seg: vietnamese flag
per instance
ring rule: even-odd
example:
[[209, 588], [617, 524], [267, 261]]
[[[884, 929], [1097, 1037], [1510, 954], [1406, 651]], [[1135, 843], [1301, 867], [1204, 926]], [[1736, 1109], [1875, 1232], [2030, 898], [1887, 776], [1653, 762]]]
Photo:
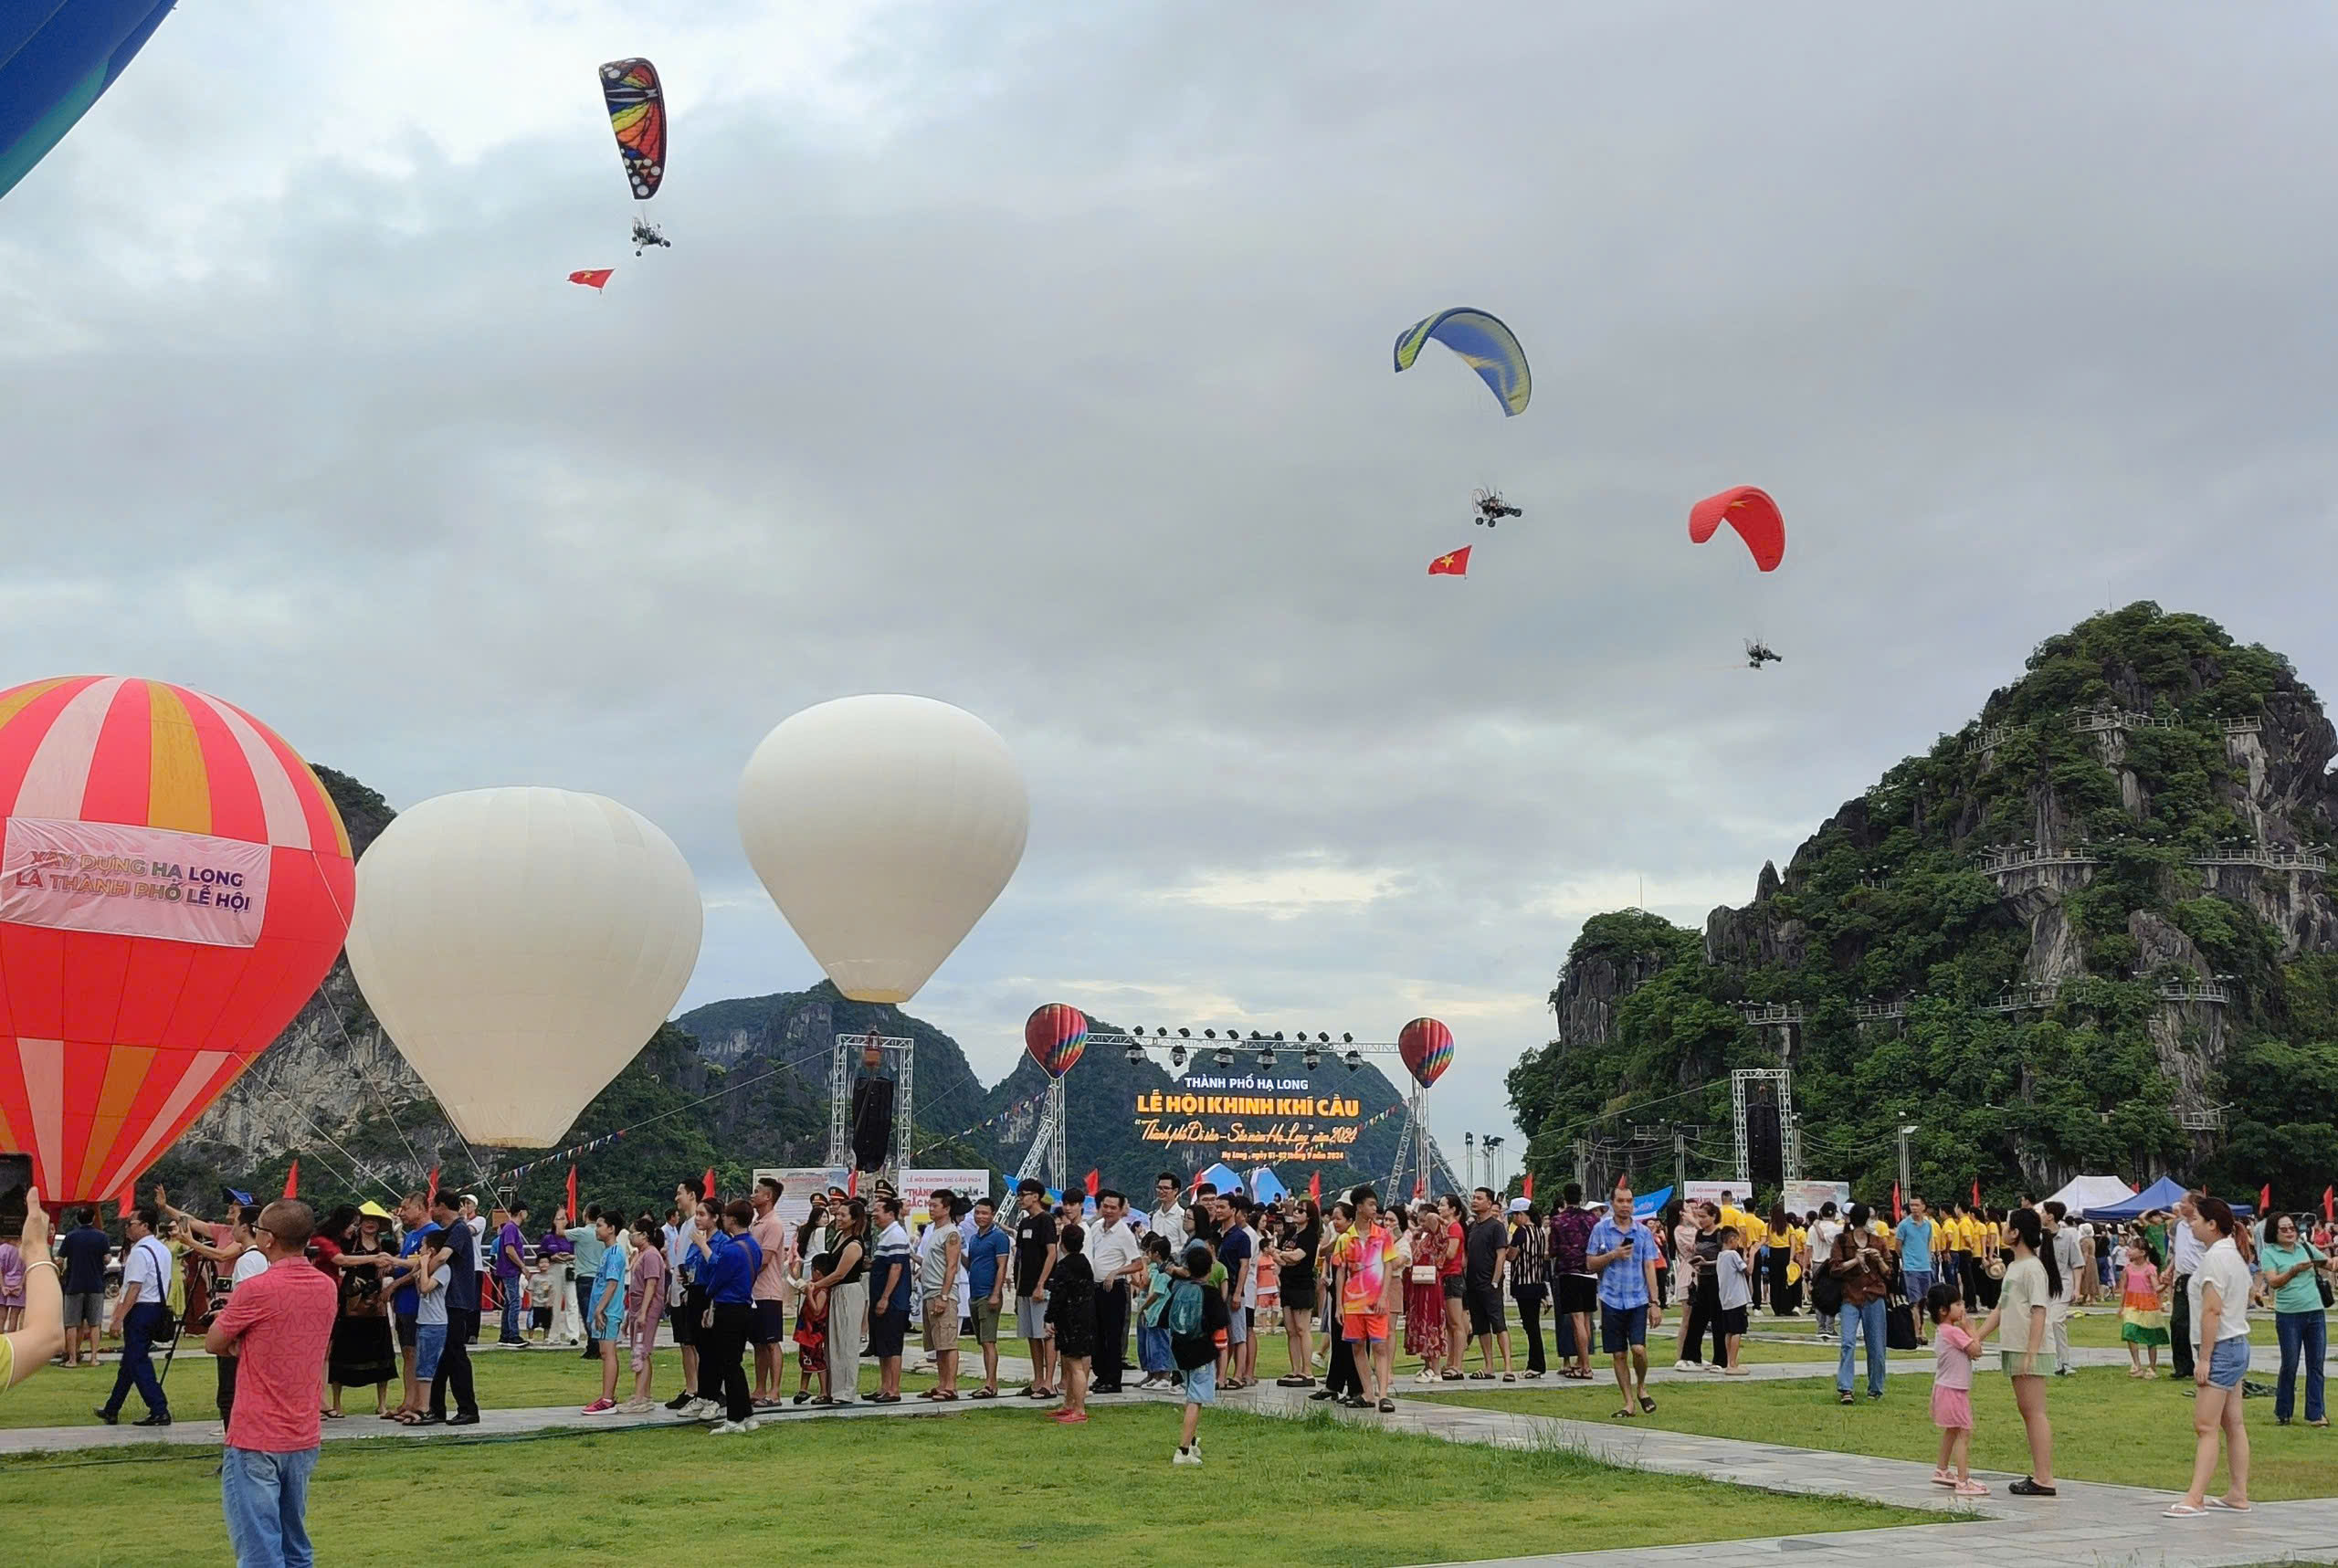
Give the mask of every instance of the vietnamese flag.
[[1084, 1183], [1087, 1196], [1092, 1199], [1098, 1194], [1101, 1184], [1100, 1169], [1092, 1169], [1086, 1175]]
[[1321, 1202], [1321, 1177], [1320, 1169], [1311, 1173], [1309, 1194], [1311, 1201]]
[[2270, 1183], [2260, 1187], [2259, 1213], [2261, 1217], [2271, 1206]]
[[1534, 1194], [1534, 1177], [1530, 1170], [1522, 1176], [1521, 1195], [1531, 1201]]
[[1466, 576], [1472, 546], [1464, 546], [1433, 560], [1427, 569], [1427, 574]]
[[597, 291], [602, 290], [613, 274], [614, 268], [594, 268], [573, 271], [567, 276], [571, 283], [591, 288]]
[[298, 1198], [299, 1163], [297, 1158], [290, 1163], [282, 1194], [284, 1201], [294, 1201]]
[[705, 1201], [712, 1202], [716, 1194], [716, 1176], [713, 1168], [710, 1167], [705, 1172], [702, 1180], [702, 1196]]

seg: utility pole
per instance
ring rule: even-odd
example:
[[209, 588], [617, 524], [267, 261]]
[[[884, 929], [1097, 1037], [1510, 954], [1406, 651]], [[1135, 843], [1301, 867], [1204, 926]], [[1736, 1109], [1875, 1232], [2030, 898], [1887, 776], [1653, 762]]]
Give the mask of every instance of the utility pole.
[[1899, 1161], [1899, 1187], [1902, 1202], [1911, 1194], [1910, 1136], [1919, 1130], [1919, 1124], [1903, 1124], [1898, 1126], [1897, 1132]]
[[1483, 1141], [1489, 1164], [1487, 1185], [1493, 1189], [1498, 1198], [1506, 1191], [1506, 1181], [1503, 1174], [1501, 1150], [1505, 1141], [1501, 1135], [1488, 1135]]
[[1680, 1199], [1685, 1192], [1685, 1155], [1687, 1137], [1685, 1131], [1676, 1127], [1673, 1131], [1674, 1198]]
[[1577, 1138], [1573, 1144], [1576, 1184], [1588, 1194], [1589, 1184], [1589, 1144], [1586, 1139]]
[[1465, 1186], [1474, 1186], [1476, 1183], [1476, 1136], [1474, 1131], [1464, 1131], [1465, 1156]]

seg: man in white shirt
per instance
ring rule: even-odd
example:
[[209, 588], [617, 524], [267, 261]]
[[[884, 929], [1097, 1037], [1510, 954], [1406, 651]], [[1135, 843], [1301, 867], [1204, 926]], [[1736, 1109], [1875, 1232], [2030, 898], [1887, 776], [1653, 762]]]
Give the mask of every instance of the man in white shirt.
[[[458, 1214], [461, 1223], [471, 1230], [479, 1272], [483, 1276], [491, 1275], [490, 1254], [485, 1244], [485, 1233], [488, 1227], [488, 1217], [479, 1212], [479, 1201], [475, 1194], [464, 1194], [459, 1198]], [[479, 1330], [476, 1321], [467, 1321], [468, 1342], [476, 1343]], [[627, 1228], [621, 1221], [616, 1226], [621, 1240], [627, 1235]]]
[[93, 1412], [107, 1426], [118, 1425], [120, 1411], [134, 1385], [149, 1413], [132, 1424], [139, 1426], [165, 1427], [173, 1423], [165, 1393], [154, 1373], [150, 1351], [156, 1336], [168, 1326], [167, 1285], [174, 1266], [169, 1251], [154, 1233], [160, 1224], [159, 1211], [152, 1205], [135, 1207], [126, 1222], [130, 1246], [123, 1258], [121, 1289], [109, 1332], [123, 1339], [123, 1350], [114, 1386], [107, 1402]]
[[1109, 1188], [1098, 1192], [1096, 1221], [1086, 1230], [1085, 1247], [1095, 1283], [1096, 1331], [1090, 1393], [1112, 1394], [1122, 1392], [1132, 1280], [1143, 1277], [1142, 1253], [1135, 1233], [1126, 1219], [1127, 1205], [1124, 1195]]
[[2043, 1206], [2047, 1243], [2054, 1248], [2062, 1288], [2049, 1310], [2056, 1363], [2054, 1376], [2071, 1376], [2068, 1324], [2075, 1302], [2080, 1299], [2087, 1264], [2077, 1227], [2067, 1222], [2068, 1206], [2059, 1200], [2050, 1200]]
[[1191, 1233], [1185, 1209], [1177, 1201], [1182, 1185], [1172, 1173], [1163, 1172], [1156, 1178], [1156, 1207], [1147, 1214], [1148, 1229], [1168, 1238], [1173, 1258], [1181, 1257]]

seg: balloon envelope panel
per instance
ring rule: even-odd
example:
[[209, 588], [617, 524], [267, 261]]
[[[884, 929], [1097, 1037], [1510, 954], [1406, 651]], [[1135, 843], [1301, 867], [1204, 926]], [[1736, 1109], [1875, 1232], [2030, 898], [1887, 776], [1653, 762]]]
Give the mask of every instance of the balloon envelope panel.
[[124, 69], [172, 9], [172, 0], [19, 0], [0, 9], [0, 195], [4, 195], [66, 135]]

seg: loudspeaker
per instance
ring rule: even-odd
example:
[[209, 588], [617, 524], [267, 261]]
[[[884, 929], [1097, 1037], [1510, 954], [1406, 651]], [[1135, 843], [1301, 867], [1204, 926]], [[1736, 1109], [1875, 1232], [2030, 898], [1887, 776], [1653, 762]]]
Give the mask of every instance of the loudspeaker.
[[1784, 1180], [1783, 1150], [1779, 1110], [1773, 1103], [1753, 1103], [1746, 1107], [1749, 1169], [1751, 1179], [1757, 1184], [1780, 1185]]
[[894, 1125], [894, 1081], [889, 1079], [863, 1078], [857, 1080], [853, 1089], [851, 1142], [857, 1170], [873, 1173], [882, 1168], [892, 1144]]

